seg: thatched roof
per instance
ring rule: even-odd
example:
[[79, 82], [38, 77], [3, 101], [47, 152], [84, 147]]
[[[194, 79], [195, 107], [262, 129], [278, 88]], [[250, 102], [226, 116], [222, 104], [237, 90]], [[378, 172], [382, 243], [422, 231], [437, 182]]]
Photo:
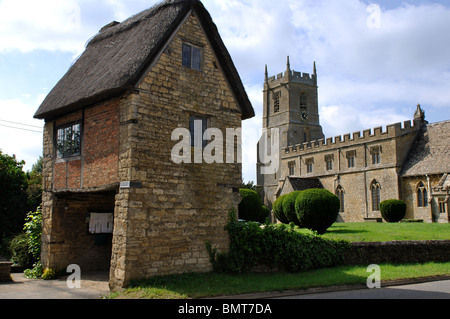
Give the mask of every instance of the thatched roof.
[[229, 53], [225, 46], [211, 17], [203, 5], [199, 0], [166, 0], [145, 11], [138, 14], [121, 23], [114, 22], [104, 27], [100, 31], [88, 44], [85, 51], [47, 96], [37, 111], [34, 117], [40, 119], [50, 119], [68, 113], [86, 106], [121, 94], [134, 88], [140, 79], [166, 43], [190, 11], [194, 10], [200, 20], [225, 74], [236, 97], [238, 104], [242, 111], [242, 119], [247, 119], [254, 116], [254, 111]]
[[420, 176], [425, 175], [450, 173], [450, 120], [436, 123], [424, 125], [412, 147], [409, 155], [403, 166], [401, 175], [406, 177], [409, 176]]

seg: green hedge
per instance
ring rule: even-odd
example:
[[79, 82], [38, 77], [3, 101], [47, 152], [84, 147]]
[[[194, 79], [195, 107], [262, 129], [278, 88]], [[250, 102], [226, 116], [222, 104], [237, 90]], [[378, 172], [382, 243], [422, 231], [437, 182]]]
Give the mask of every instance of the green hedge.
[[381, 214], [383, 218], [385, 221], [393, 223], [401, 221], [405, 216], [406, 214], [406, 204], [404, 201], [395, 199], [389, 199], [391, 200], [386, 200], [380, 203], [380, 208]]
[[226, 228], [230, 236], [229, 253], [218, 253], [208, 242], [207, 247], [213, 267], [216, 272], [239, 273], [250, 271], [254, 266], [263, 265], [291, 272], [300, 272], [318, 268], [335, 266], [342, 263], [344, 253], [350, 246], [349, 242], [340, 240], [334, 240], [312, 235], [298, 233], [291, 226], [283, 225], [266, 225], [262, 227], [258, 223], [248, 222], [235, 222], [232, 217]]

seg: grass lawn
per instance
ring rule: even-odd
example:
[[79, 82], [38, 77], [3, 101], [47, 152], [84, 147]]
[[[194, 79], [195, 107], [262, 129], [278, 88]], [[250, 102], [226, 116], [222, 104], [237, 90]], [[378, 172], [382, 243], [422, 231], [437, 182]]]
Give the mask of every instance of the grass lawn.
[[[315, 287], [331, 286], [349, 284], [365, 284], [370, 273], [367, 272], [367, 266], [342, 266], [333, 268], [322, 269], [300, 273], [252, 273], [233, 275], [213, 273], [199, 274], [188, 274], [173, 276], [161, 277], [137, 283], [138, 287], [127, 289], [119, 293], [115, 293], [110, 296], [111, 299], [185, 299], [249, 293], [304, 289]], [[444, 275], [450, 275], [450, 262], [448, 263], [433, 263], [409, 265], [381, 265], [381, 281], [389, 280]]]
[[[252, 273], [233, 275], [213, 273], [201, 274], [189, 274], [156, 278], [136, 283], [135, 288], [130, 288], [118, 293], [112, 294], [109, 298], [126, 299], [178, 299], [207, 297], [248, 293], [277, 291], [349, 284], [365, 284], [368, 277], [367, 266], [344, 266], [317, 270], [301, 273]], [[450, 224], [406, 223], [335, 223], [323, 236], [336, 239], [342, 239], [350, 241], [383, 241], [406, 240], [450, 240]], [[450, 262], [445, 263], [434, 263], [407, 265], [381, 265], [381, 280], [389, 280], [423, 277], [442, 275], [450, 275]], [[310, 233], [310, 230], [298, 229], [299, 232]]]
[[[422, 223], [336, 223], [331, 226], [323, 236], [326, 237], [336, 239], [342, 239], [354, 242], [355, 241], [389, 241], [412, 240], [450, 240], [450, 224]], [[311, 233], [308, 229], [302, 229], [298, 232]]]

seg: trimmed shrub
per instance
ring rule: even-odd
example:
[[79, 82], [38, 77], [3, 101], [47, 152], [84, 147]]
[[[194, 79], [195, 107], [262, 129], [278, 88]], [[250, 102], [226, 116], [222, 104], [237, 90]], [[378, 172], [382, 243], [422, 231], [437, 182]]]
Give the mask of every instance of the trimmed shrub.
[[383, 218], [386, 222], [393, 223], [399, 222], [405, 217], [406, 213], [406, 204], [403, 200], [389, 199], [391, 200], [386, 200], [380, 203], [380, 208], [381, 214]]
[[307, 228], [320, 234], [325, 233], [328, 228], [336, 221], [339, 213], [340, 202], [338, 197], [327, 190], [323, 189], [309, 189], [303, 191], [298, 194], [295, 204], [296, 213], [300, 224]]
[[286, 195], [284, 199], [282, 204], [283, 212], [286, 217], [288, 221], [287, 223], [291, 223], [291, 222], [300, 227], [301, 227], [301, 224], [298, 218], [296, 213], [295, 206], [296, 200], [301, 191], [295, 191]]
[[245, 223], [230, 221], [226, 228], [230, 236], [230, 244], [228, 252], [219, 253], [217, 249], [213, 249], [211, 243], [206, 244], [214, 271], [228, 273], [239, 273], [251, 271], [253, 267], [265, 265], [273, 269], [284, 270], [290, 272], [300, 272], [314, 269], [339, 265], [343, 263], [346, 250], [350, 248], [349, 242], [341, 240], [334, 240], [312, 235], [298, 233], [291, 227], [284, 224], [278, 225], [266, 225], [262, 227], [256, 223], [249, 222]]
[[262, 217], [266, 211], [263, 211], [263, 205], [261, 200], [257, 192], [253, 190], [249, 189], [240, 189], [241, 201], [238, 206], [238, 213], [239, 219], [242, 219], [248, 221], [264, 222], [264, 220], [268, 216]]
[[283, 209], [283, 204], [284, 198], [288, 195], [280, 195], [275, 201], [272, 206], [272, 209], [275, 216], [280, 222], [285, 224], [289, 224], [289, 220], [287, 218], [284, 214]]

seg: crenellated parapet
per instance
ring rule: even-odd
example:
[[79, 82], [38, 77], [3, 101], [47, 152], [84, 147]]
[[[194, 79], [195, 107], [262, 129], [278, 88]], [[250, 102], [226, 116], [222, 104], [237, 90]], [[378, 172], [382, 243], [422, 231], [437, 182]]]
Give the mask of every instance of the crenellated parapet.
[[304, 73], [291, 70], [289, 70], [283, 73], [280, 73], [275, 76], [268, 77], [268, 83], [270, 87], [275, 87], [287, 82], [292, 82], [310, 85], [317, 85], [317, 76], [314, 74]]
[[418, 132], [422, 126], [423, 122], [420, 120], [416, 119], [412, 121], [406, 121], [402, 123], [398, 123], [387, 125], [384, 130], [383, 127], [374, 127], [376, 128], [355, 132], [351, 134], [345, 134], [341, 136], [337, 136], [324, 139], [315, 140], [300, 144], [290, 146], [281, 151], [282, 153], [290, 156], [314, 151], [318, 151], [338, 148], [379, 141], [386, 139], [391, 139]]

